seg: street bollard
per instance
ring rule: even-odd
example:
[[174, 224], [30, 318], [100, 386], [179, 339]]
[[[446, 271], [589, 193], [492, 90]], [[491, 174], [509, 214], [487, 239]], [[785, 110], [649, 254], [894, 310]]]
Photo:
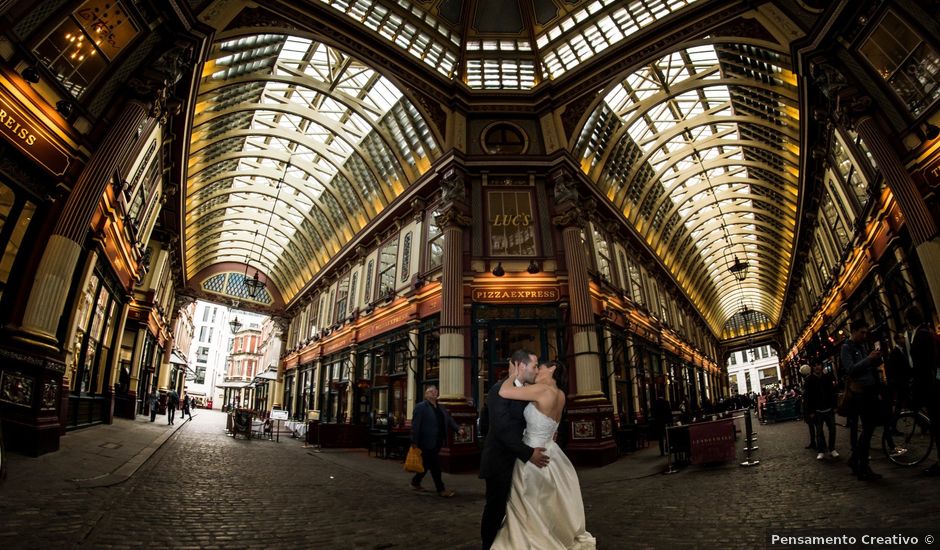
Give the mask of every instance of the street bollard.
[[759, 464], [759, 460], [753, 459], [751, 454], [759, 448], [753, 444], [754, 438], [752, 427], [752, 423], [749, 408], [745, 415], [745, 429], [746, 435], [744, 451], [747, 460], [740, 465], [746, 467], [755, 466]]

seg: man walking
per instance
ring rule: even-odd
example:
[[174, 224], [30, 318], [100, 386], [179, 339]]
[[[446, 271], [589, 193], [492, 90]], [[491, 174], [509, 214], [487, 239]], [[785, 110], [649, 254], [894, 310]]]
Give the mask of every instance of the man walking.
[[843, 344], [840, 355], [841, 363], [856, 384], [860, 386], [861, 392], [857, 395], [853, 395], [854, 406], [862, 423], [862, 429], [848, 464], [860, 480], [875, 480], [883, 477], [870, 469], [869, 458], [871, 438], [880, 416], [881, 408], [878, 391], [878, 368], [882, 362], [881, 350], [875, 349], [869, 352], [867, 348], [868, 324], [864, 319], [857, 319], [850, 324], [851, 337]]
[[[836, 432], [835, 425], [836, 381], [831, 373], [824, 373], [822, 364], [817, 361], [812, 364], [812, 373], [805, 379], [805, 393], [804, 400], [809, 418], [814, 423], [816, 440], [814, 444], [817, 451], [817, 460], [823, 460], [827, 453], [833, 458], [837, 458], [839, 454], [835, 449]], [[829, 437], [827, 446], [823, 429], [824, 425], [827, 429]]]
[[159, 402], [159, 398], [157, 394], [156, 390], [152, 390], [149, 396], [150, 416], [151, 417], [150, 422], [154, 422], [157, 414]]
[[179, 395], [173, 388], [167, 392], [167, 409], [168, 425], [174, 425], [174, 419], [176, 410], [179, 405]]
[[[506, 514], [507, 501], [511, 490], [513, 469], [516, 460], [529, 461], [541, 468], [550, 462], [544, 448], [532, 448], [521, 442], [526, 423], [523, 414], [527, 402], [509, 400], [499, 396], [499, 390], [505, 378], [491, 387], [487, 396], [486, 407], [488, 415], [486, 440], [482, 454], [479, 475], [486, 483], [486, 498], [481, 521], [482, 550], [490, 550]], [[517, 350], [510, 358], [511, 368], [517, 368], [519, 373], [517, 385], [534, 383], [538, 363], [537, 356], [525, 350]]]
[[446, 433], [448, 428], [464, 436], [464, 430], [458, 426], [443, 406], [438, 404], [439, 392], [437, 386], [428, 386], [425, 391], [425, 399], [415, 407], [412, 417], [412, 430], [411, 435], [412, 447], [421, 449], [424, 472], [414, 474], [411, 483], [412, 488], [417, 491], [422, 491], [421, 483], [426, 473], [430, 471], [433, 480], [438, 494], [443, 497], [453, 497], [456, 492], [446, 490], [442, 480], [439, 456], [440, 451], [446, 441]]
[[[926, 405], [928, 409], [928, 414], [934, 425], [940, 423], [940, 343], [938, 343], [936, 334], [926, 322], [919, 308], [912, 306], [905, 313], [905, 319], [913, 331], [910, 341], [910, 356], [913, 366], [914, 393], [915, 397], [913, 401], [915, 410], [919, 410], [922, 405]], [[924, 471], [925, 475], [934, 476], [940, 475], [940, 442], [936, 445], [938, 461]]]

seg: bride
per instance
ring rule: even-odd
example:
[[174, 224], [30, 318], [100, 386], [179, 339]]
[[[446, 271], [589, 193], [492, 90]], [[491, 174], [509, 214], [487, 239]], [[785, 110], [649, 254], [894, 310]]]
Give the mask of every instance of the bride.
[[565, 402], [565, 393], [558, 387], [567, 381], [566, 368], [555, 360], [538, 366], [534, 384], [517, 388], [514, 381], [519, 374], [514, 366], [510, 366], [509, 377], [501, 386], [498, 394], [503, 398], [529, 402], [524, 411], [526, 426], [522, 441], [531, 448], [543, 447], [551, 458], [547, 467], [540, 468], [529, 462], [516, 461], [512, 478], [512, 487], [507, 506], [506, 518], [493, 545], [492, 549], [572, 549], [583, 550], [596, 548], [596, 541], [585, 529], [585, 518], [579, 482], [574, 468], [554, 439]]

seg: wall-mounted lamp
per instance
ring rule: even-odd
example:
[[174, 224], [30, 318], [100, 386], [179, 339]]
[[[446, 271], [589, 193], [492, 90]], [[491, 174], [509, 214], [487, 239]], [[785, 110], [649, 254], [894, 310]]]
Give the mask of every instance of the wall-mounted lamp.
[[923, 134], [927, 141], [931, 141], [937, 138], [940, 134], [940, 128], [930, 123], [926, 123], [924, 126]]
[[61, 100], [56, 103], [56, 110], [65, 117], [69, 117], [72, 113], [73, 109], [73, 104], [68, 100]]
[[501, 277], [505, 275], [505, 273], [506, 273], [501, 264], [501, 262], [498, 262], [497, 266], [492, 270], [492, 274], [497, 277]]
[[535, 260], [531, 260], [529, 265], [528, 266], [526, 271], [531, 274], [536, 274], [540, 272], [541, 271], [539, 266], [536, 262]]
[[37, 69], [33, 66], [29, 66], [22, 71], [21, 75], [26, 81], [34, 84], [40, 82], [40, 75]]

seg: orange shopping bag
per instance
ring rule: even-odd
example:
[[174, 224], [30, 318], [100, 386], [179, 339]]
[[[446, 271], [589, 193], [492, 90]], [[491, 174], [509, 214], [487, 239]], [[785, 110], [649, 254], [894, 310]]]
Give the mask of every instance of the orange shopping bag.
[[404, 470], [408, 472], [419, 473], [423, 473], [425, 470], [423, 464], [421, 450], [415, 447], [411, 447], [407, 455], [404, 465]]

